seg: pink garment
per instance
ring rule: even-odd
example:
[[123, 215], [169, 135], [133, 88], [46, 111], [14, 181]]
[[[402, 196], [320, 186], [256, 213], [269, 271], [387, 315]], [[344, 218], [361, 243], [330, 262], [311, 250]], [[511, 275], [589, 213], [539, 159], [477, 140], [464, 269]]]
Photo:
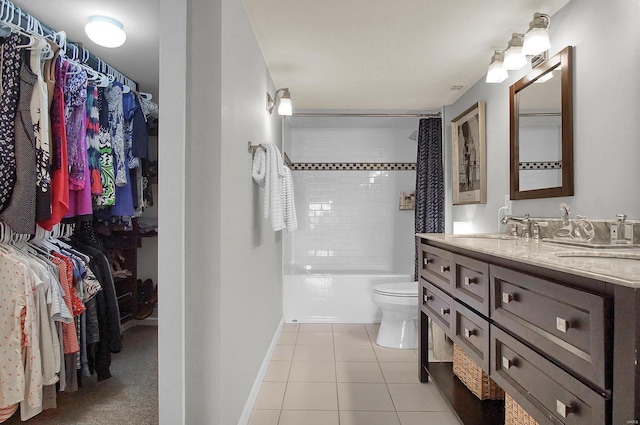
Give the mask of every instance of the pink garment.
[[[90, 215], [93, 213], [92, 206], [91, 184], [85, 184], [80, 190], [69, 190], [69, 209], [66, 217], [72, 217], [84, 215]], [[83, 181], [90, 182], [90, 175], [88, 165], [88, 161], [86, 160], [87, 150], [84, 150], [85, 160], [83, 161], [83, 167], [84, 177]], [[83, 140], [82, 145], [86, 147], [86, 114], [82, 114], [81, 139]]]

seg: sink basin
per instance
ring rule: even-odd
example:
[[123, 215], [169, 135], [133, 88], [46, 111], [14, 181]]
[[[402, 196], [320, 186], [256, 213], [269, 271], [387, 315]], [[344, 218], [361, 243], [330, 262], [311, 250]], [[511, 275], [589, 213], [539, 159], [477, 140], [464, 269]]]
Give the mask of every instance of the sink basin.
[[607, 251], [566, 251], [562, 252], [556, 252], [555, 255], [559, 257], [589, 257], [606, 258], [627, 259], [640, 260], [640, 253], [627, 252], [623, 252], [615, 251], [617, 252]]
[[518, 240], [522, 238], [503, 234], [458, 234], [456, 235], [452, 235], [453, 238], [459, 238], [480, 239], [504, 240]]
[[636, 248], [640, 246], [638, 245], [612, 244], [608, 243], [602, 243], [590, 241], [584, 241], [572, 239], [543, 238], [542, 241], [545, 242], [559, 244], [564, 245], [577, 246], [582, 248], [599, 249], [623, 249]]

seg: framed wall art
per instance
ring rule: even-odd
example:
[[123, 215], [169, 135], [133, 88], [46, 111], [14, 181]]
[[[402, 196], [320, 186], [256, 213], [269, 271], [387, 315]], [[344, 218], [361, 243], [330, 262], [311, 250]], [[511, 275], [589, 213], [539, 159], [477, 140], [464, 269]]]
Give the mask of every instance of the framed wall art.
[[480, 101], [475, 104], [451, 121], [452, 135], [453, 205], [469, 204], [486, 204], [486, 141], [485, 118], [485, 102]]

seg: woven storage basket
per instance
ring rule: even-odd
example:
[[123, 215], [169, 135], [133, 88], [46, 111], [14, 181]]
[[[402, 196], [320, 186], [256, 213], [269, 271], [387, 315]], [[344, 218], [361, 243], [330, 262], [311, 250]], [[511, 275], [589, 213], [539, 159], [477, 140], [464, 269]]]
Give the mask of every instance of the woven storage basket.
[[506, 393], [505, 400], [505, 425], [539, 425], [526, 411], [507, 394]]
[[453, 371], [456, 376], [462, 381], [469, 390], [481, 400], [503, 400], [505, 396], [504, 391], [485, 373], [482, 370], [458, 345], [454, 344]]

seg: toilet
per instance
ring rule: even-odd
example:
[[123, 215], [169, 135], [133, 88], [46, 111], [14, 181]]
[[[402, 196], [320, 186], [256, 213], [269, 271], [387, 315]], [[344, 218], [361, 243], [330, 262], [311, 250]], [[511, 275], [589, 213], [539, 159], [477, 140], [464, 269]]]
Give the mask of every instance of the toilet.
[[382, 311], [382, 318], [376, 342], [379, 346], [401, 349], [416, 349], [418, 345], [418, 320], [419, 316], [418, 301], [418, 282], [403, 282], [401, 283], [387, 283], [374, 286], [372, 300]]

